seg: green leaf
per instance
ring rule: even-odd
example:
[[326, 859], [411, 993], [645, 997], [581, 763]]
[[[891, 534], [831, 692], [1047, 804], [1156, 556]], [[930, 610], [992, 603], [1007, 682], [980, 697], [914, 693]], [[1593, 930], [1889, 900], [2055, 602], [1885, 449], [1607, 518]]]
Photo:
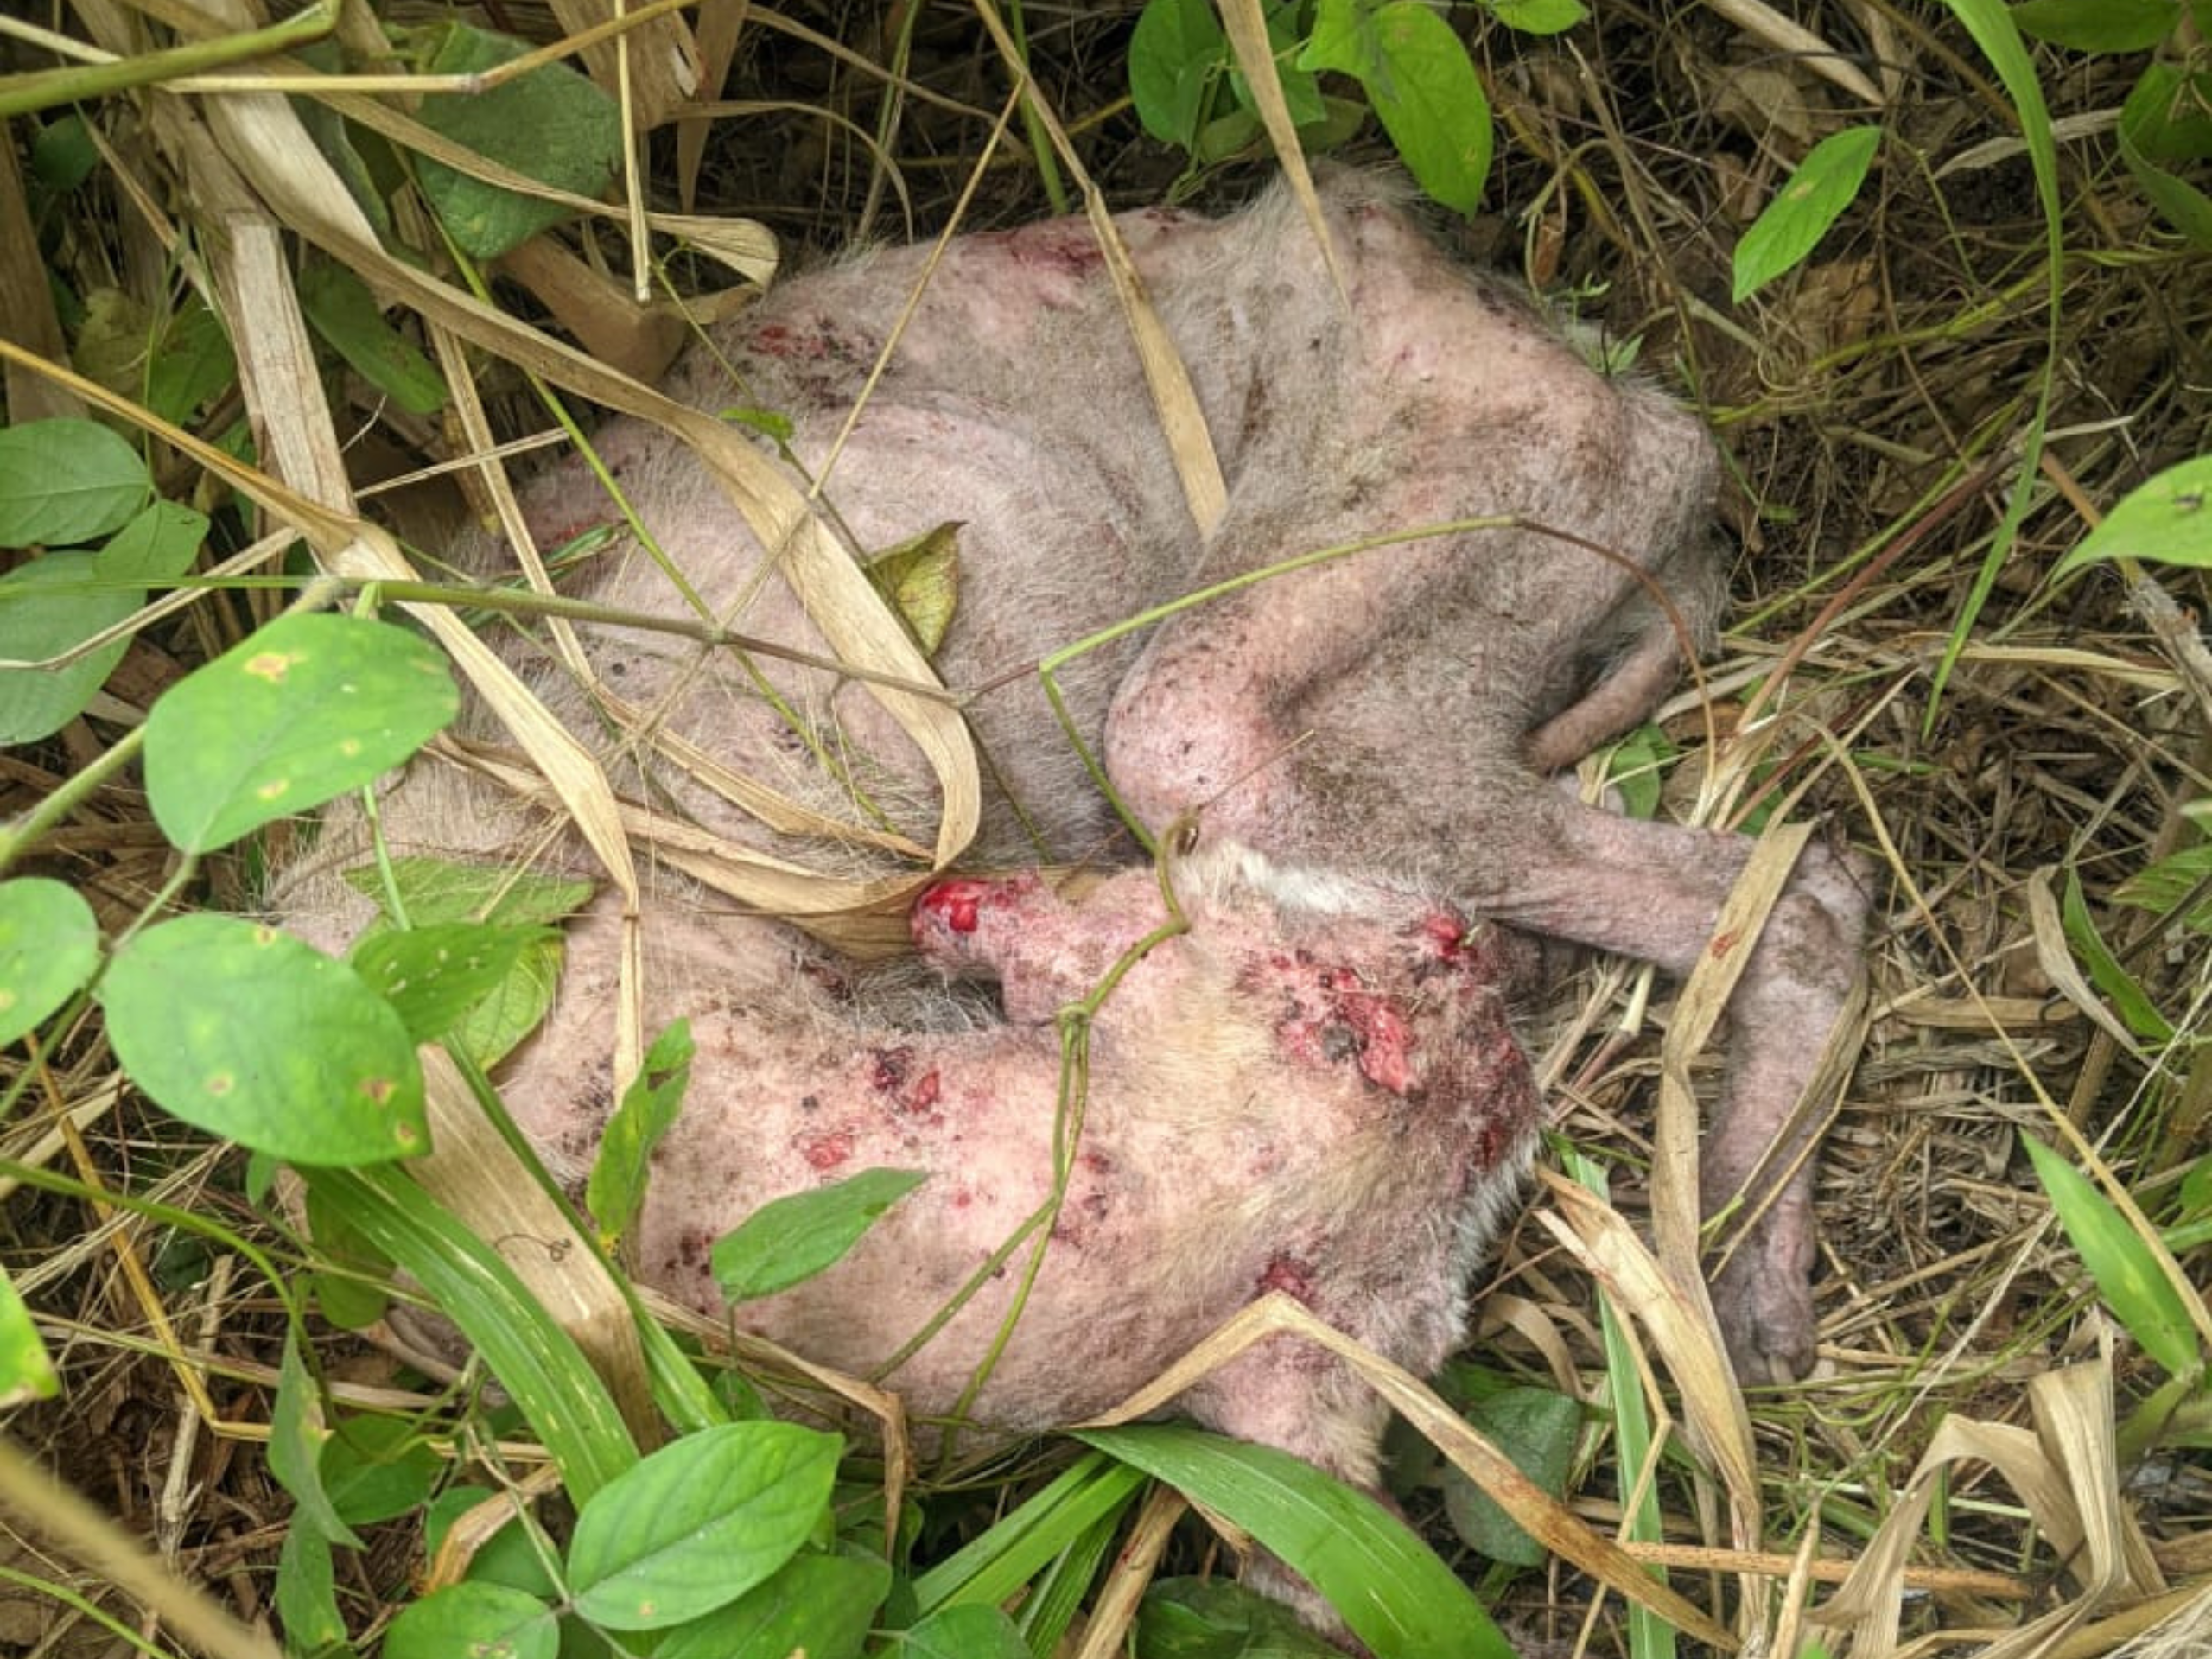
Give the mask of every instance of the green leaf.
[[900, 1659], [1031, 1659], [1031, 1651], [1007, 1616], [995, 1606], [965, 1604], [939, 1610], [904, 1631], [899, 1650]]
[[302, 312], [315, 334], [372, 386], [410, 414], [424, 417], [443, 410], [450, 395], [441, 374], [419, 347], [385, 319], [368, 286], [353, 270], [330, 261], [315, 261], [303, 269], [296, 284]]
[[670, 1631], [655, 1650], [656, 1659], [787, 1659], [800, 1654], [807, 1659], [856, 1659], [892, 1583], [892, 1572], [882, 1560], [855, 1554], [828, 1554], [809, 1551], [794, 1556], [768, 1579], [731, 1604]]
[[1313, 37], [1298, 60], [1301, 69], [1337, 69], [1359, 79], [1398, 153], [1420, 186], [1436, 200], [1465, 214], [1475, 211], [1490, 164], [1493, 138], [1488, 99], [1464, 46], [1443, 18], [1415, 0], [1395, 0], [1370, 12], [1325, 3], [1319, 11]]
[[[566, 64], [550, 64], [475, 93], [425, 97], [416, 119], [454, 143], [524, 176], [573, 194], [598, 199], [613, 182], [622, 156], [622, 126], [619, 107], [587, 77]], [[571, 209], [476, 180], [427, 157], [418, 158], [416, 169], [423, 195], [464, 252], [479, 260], [494, 259], [539, 232], [573, 216]], [[434, 45], [423, 68], [429, 74], [463, 74], [488, 70], [525, 54], [525, 44], [455, 22], [429, 31]]]
[[341, 1419], [321, 1448], [319, 1470], [334, 1507], [350, 1524], [371, 1525], [416, 1511], [429, 1501], [444, 1462], [411, 1423], [397, 1418], [356, 1414]]
[[[2177, 920], [2195, 932], [2212, 932], [2212, 842], [2190, 846], [2126, 878], [2112, 891], [2111, 900], [2150, 912], [2163, 920]], [[2186, 914], [2178, 914], [2184, 903], [2194, 906]]]
[[1287, 1605], [1227, 1579], [1156, 1580], [1147, 1591], [1138, 1613], [1139, 1649], [1147, 1659], [1336, 1659], [1341, 1650], [1302, 1624]]
[[[1582, 1412], [1575, 1402], [1551, 1389], [1513, 1386], [1486, 1396], [1469, 1410], [1469, 1421], [1499, 1446], [1516, 1467], [1554, 1497], [1563, 1497], [1580, 1436]], [[1447, 1466], [1443, 1474], [1445, 1504], [1455, 1533], [1465, 1544], [1493, 1560], [1512, 1566], [1535, 1567], [1548, 1560], [1548, 1552], [1485, 1493], [1456, 1467]]]
[[0, 1046], [12, 1043], [41, 1024], [88, 981], [99, 958], [98, 925], [87, 902], [73, 888], [60, 880], [34, 877], [0, 882]]
[[2061, 906], [2063, 928], [2070, 946], [2095, 987], [2112, 1001], [2121, 1018], [2136, 1037], [2163, 1045], [2173, 1035], [2171, 1026], [2101, 937], [2084, 899], [2078, 871], [2069, 868]]
[[151, 411], [176, 425], [189, 426], [202, 407], [233, 386], [237, 379], [235, 359], [230, 340], [215, 314], [194, 293], [168, 319], [147, 361], [143, 401]]
[[831, 1185], [769, 1201], [713, 1243], [710, 1268], [724, 1295], [735, 1303], [777, 1293], [827, 1269], [843, 1257], [884, 1211], [926, 1179], [926, 1172], [879, 1168], [864, 1171]]
[[[427, 857], [391, 859], [392, 880], [410, 923], [418, 929], [460, 922], [481, 922], [533, 931], [507, 976], [466, 1014], [450, 1040], [488, 1069], [537, 1027], [550, 1007], [563, 958], [563, 942], [556, 932], [539, 931], [582, 908], [595, 890], [591, 880], [551, 876], [495, 866], [463, 864]], [[345, 880], [381, 906], [387, 899], [378, 868], [372, 865], [344, 872]], [[388, 915], [373, 924], [364, 939], [393, 931]]]
[[687, 1020], [678, 1020], [656, 1039], [606, 1128], [587, 1185], [586, 1204], [596, 1223], [602, 1243], [609, 1249], [629, 1231], [644, 1201], [652, 1154], [677, 1118], [688, 1088], [694, 1049]]
[[2012, 22], [2023, 35], [2076, 50], [2094, 53], [2127, 53], [2143, 50], [2160, 43], [2177, 27], [2182, 13], [2178, 0], [2024, 0], [2010, 10]]
[[144, 731], [144, 779], [153, 815], [172, 842], [188, 853], [219, 849], [279, 817], [304, 812], [374, 779], [407, 758], [454, 717], [459, 699], [443, 658], [434, 647], [399, 627], [350, 616], [299, 613], [279, 619], [183, 679], [153, 706]]
[[583, 1617], [616, 1630], [658, 1630], [682, 1624], [734, 1600], [768, 1578], [810, 1540], [825, 1513], [842, 1440], [787, 1422], [741, 1422], [704, 1430], [661, 1449], [611, 1482], [583, 1507], [577, 1522], [568, 1563], [574, 1605]]
[[2212, 98], [2212, 72], [2190, 75], [2173, 64], [2154, 63], [2147, 67], [2123, 105], [2116, 134], [2120, 154], [2138, 185], [2167, 219], [2199, 249], [2212, 249], [2212, 199], [2177, 171], [2212, 156], [2212, 115], [2206, 112], [2206, 100]]
[[276, 1610], [285, 1635], [285, 1649], [289, 1654], [312, 1655], [344, 1643], [346, 1632], [336, 1600], [331, 1541], [314, 1526], [296, 1522], [285, 1529], [275, 1582]]
[[386, 1314], [391, 1300], [386, 1286], [392, 1272], [392, 1262], [323, 1202], [319, 1188], [309, 1185], [303, 1198], [308, 1232], [314, 1241], [317, 1256], [332, 1264], [310, 1274], [307, 1287], [326, 1321], [340, 1330], [363, 1331]]
[[55, 1398], [60, 1387], [50, 1361], [24, 1303], [4, 1270], [0, 1270], [0, 1411], [6, 1411], [34, 1401]]
[[458, 1326], [523, 1412], [540, 1442], [551, 1452], [574, 1502], [585, 1503], [637, 1461], [636, 1447], [610, 1394], [572, 1338], [529, 1293], [494, 1246], [472, 1233], [398, 1169], [388, 1166], [303, 1171], [321, 1204], [421, 1283], [436, 1308]]
[[358, 1549], [363, 1543], [341, 1518], [324, 1484], [320, 1454], [329, 1436], [321, 1416], [322, 1400], [299, 1351], [297, 1330], [288, 1329], [280, 1362], [278, 1387], [272, 1413], [267, 1457], [270, 1471], [296, 1503], [296, 1519], [326, 1539]]
[[958, 523], [946, 523], [869, 557], [864, 567], [870, 583], [907, 625], [925, 655], [935, 653], [950, 627], [957, 606], [958, 586]]
[[1560, 34], [1581, 22], [1587, 14], [1579, 0], [1484, 0], [1484, 3], [1503, 23], [1518, 32], [1539, 36]]
[[2063, 1227], [2096, 1284], [2103, 1301], [2142, 1349], [2177, 1378], [2191, 1374], [2202, 1366], [2196, 1330], [2172, 1283], [2163, 1271], [2154, 1252], [2090, 1178], [2061, 1154], [2024, 1134], [2022, 1139]]
[[558, 936], [550, 929], [512, 927], [472, 922], [454, 922], [372, 933], [359, 939], [348, 959], [358, 974], [395, 1007], [413, 1041], [418, 1044], [442, 1038], [459, 1026], [477, 1005], [507, 982], [529, 950]]
[[[464, 863], [429, 857], [400, 857], [390, 861], [393, 880], [410, 925], [419, 927], [456, 922], [485, 922], [515, 926], [548, 925], [570, 916], [589, 900], [596, 888], [590, 880], [546, 875], [493, 865]], [[372, 865], [345, 871], [343, 879], [361, 895], [381, 903], [385, 897], [378, 870]]]
[[560, 1650], [560, 1624], [552, 1609], [527, 1592], [497, 1584], [466, 1581], [446, 1586], [403, 1609], [387, 1629], [379, 1652], [384, 1659], [556, 1659]]
[[[157, 499], [124, 524], [99, 550], [94, 561], [95, 572], [103, 581], [130, 584], [137, 589], [168, 584], [190, 568], [206, 537], [209, 522], [203, 514], [173, 502]], [[143, 602], [143, 593], [134, 593], [134, 604]]]
[[152, 492], [144, 461], [132, 446], [108, 428], [89, 420], [54, 417], [0, 429], [0, 547], [82, 544], [118, 530], [144, 505]]
[[1147, 0], [1128, 43], [1128, 75], [1133, 103], [1145, 130], [1161, 143], [1192, 149], [1212, 86], [1229, 63], [1227, 40], [1209, 0]]
[[99, 990], [114, 1050], [134, 1081], [168, 1111], [194, 1126], [298, 1165], [353, 1165], [416, 1155], [428, 1147], [423, 1084], [414, 1046], [397, 1014], [349, 968], [274, 928], [225, 916], [193, 915], [162, 923], [141, 933], [116, 957]]
[[411, 415], [426, 417], [445, 408], [449, 394], [442, 375], [417, 346], [386, 320], [368, 286], [353, 270], [327, 260], [309, 263], [296, 284], [302, 312], [315, 334], [373, 387]]
[[1838, 130], [1815, 145], [1738, 243], [1733, 259], [1733, 300], [1739, 303], [1766, 283], [1802, 263], [1858, 195], [1882, 134], [1877, 126], [1861, 126]]
[[1143, 1476], [1135, 1469], [1095, 1452], [1086, 1456], [977, 1537], [918, 1576], [912, 1586], [915, 1605], [924, 1612], [961, 1603], [997, 1605], [1021, 1592], [1035, 1574], [1083, 1539], [1101, 1519], [1128, 1509], [1144, 1484]]
[[1143, 1470], [1249, 1532], [1316, 1588], [1377, 1659], [1513, 1659], [1514, 1651], [1467, 1588], [1406, 1525], [1376, 1502], [1287, 1452], [1179, 1426], [1143, 1425], [1075, 1431], [1075, 1437]]
[[[0, 659], [32, 663], [54, 658], [129, 618], [143, 600], [137, 589], [112, 586], [99, 575], [95, 555], [78, 551], [52, 553], [0, 576]], [[81, 713], [128, 649], [129, 639], [118, 638], [58, 669], [16, 668], [0, 670], [0, 745], [27, 743], [49, 735]]]

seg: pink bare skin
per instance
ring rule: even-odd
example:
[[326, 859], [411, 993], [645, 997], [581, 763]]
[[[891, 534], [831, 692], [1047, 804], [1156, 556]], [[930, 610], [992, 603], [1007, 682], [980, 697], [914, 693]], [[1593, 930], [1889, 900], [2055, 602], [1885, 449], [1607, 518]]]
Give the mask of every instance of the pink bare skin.
[[[1701, 649], [1720, 591], [1709, 522], [1718, 462], [1703, 427], [1658, 394], [1598, 376], [1527, 309], [1439, 253], [1376, 180], [1337, 175], [1323, 188], [1344, 297], [1284, 194], [1222, 221], [1151, 211], [1117, 221], [1198, 392], [1230, 491], [1226, 516], [1209, 536], [1192, 522], [1113, 289], [1085, 226], [1062, 221], [953, 242], [857, 423], [846, 416], [923, 272], [925, 250], [874, 252], [784, 283], [671, 377], [677, 396], [787, 414], [793, 452], [862, 554], [960, 523], [958, 610], [934, 662], [950, 686], [996, 686], [968, 709], [996, 782], [976, 860], [1001, 868], [1138, 856], [1022, 665], [1153, 606], [1299, 554], [1478, 515], [1516, 513], [1611, 550], [1642, 573], [1533, 528], [1434, 533], [1268, 579], [1075, 659], [1060, 680], [1071, 716], [1127, 804], [1154, 831], [1198, 812], [1204, 842], [1183, 875], [1192, 931], [1154, 950], [1098, 1013], [1084, 1134], [1042, 1277], [975, 1414], [1014, 1429], [1069, 1422], [1114, 1402], [1261, 1290], [1282, 1287], [1394, 1360], [1424, 1370], [1449, 1351], [1487, 1223], [1512, 1201], [1534, 1109], [1496, 996], [1512, 974], [1490, 944], [1462, 961], [1436, 949], [1434, 918], [1457, 911], [1687, 971], [1704, 952], [1750, 843], [1731, 836], [1630, 821], [1571, 801], [1547, 775], [1648, 713], [1674, 679], [1683, 643], [1645, 585], [1662, 590]], [[893, 991], [659, 871], [645, 918], [651, 1019], [691, 1018], [700, 1052], [683, 1122], [660, 1158], [638, 1243], [645, 1277], [710, 1310], [707, 1243], [765, 1199], [880, 1164], [936, 1172], [834, 1273], [737, 1315], [819, 1361], [865, 1371], [884, 1362], [1035, 1209], [1047, 1188], [1060, 1059], [1050, 1017], [1161, 918], [1154, 874], [1140, 868], [1070, 906], [1035, 882], [932, 888], [914, 915], [922, 955], [957, 977], [996, 981], [1004, 1010], [976, 1025], [941, 985]], [[926, 843], [936, 804], [928, 769], [863, 685], [773, 658], [741, 664], [672, 635], [585, 629], [607, 683], [724, 763], [835, 813], [855, 809], [811, 757], [833, 753], [903, 830]], [[1815, 849], [1755, 948], [1734, 1002], [1729, 1076], [1704, 1152], [1707, 1204], [1718, 1207], [1781, 1135], [1856, 975], [1866, 899], [1847, 860]], [[669, 556], [728, 625], [812, 652], [824, 645], [720, 492], [688, 454], [638, 422], [613, 421], [595, 442]], [[604, 901], [571, 931], [569, 967], [551, 1020], [503, 1079], [509, 1103], [557, 1166], [581, 1169], [603, 1124], [613, 924]], [[1185, 1399], [1204, 1421], [1370, 1479], [1381, 1410], [1356, 1382], [1275, 1342]], [[1715, 1289], [1726, 1338], [1748, 1372], [1792, 1376], [1814, 1359], [1810, 1170], [1795, 1176]], [[385, 806], [400, 850], [492, 854], [518, 843], [529, 821], [472, 779], [419, 766]], [[1008, 1307], [1009, 1270], [890, 1379], [924, 1414], [957, 1400]], [[802, 859], [813, 856], [636, 747], [609, 765], [624, 791], [696, 828]], [[626, 538], [595, 559], [570, 591], [627, 611], [685, 607], [658, 567]], [[587, 468], [567, 463], [528, 486], [525, 510], [548, 546], [614, 517]], [[297, 881], [279, 903], [310, 935], [342, 939], [361, 911], [336, 883]], [[606, 747], [588, 694], [549, 671], [548, 699], [581, 735]]]
[[[1035, 1431], [1103, 1411], [1150, 1382], [1222, 1320], [1272, 1289], [1289, 1292], [1332, 1324], [1421, 1370], [1440, 1363], [1461, 1332], [1465, 1284], [1525, 1166], [1538, 1122], [1537, 1099], [1503, 1003], [1533, 954], [1521, 940], [1377, 885], [1296, 876], [1223, 842], [1177, 862], [1173, 879], [1189, 930], [1153, 945], [1092, 1015], [1080, 1135], [1039, 1281], [970, 1410], [977, 1421]], [[1071, 905], [1038, 877], [944, 882], [925, 892], [912, 915], [920, 954], [949, 974], [1000, 983], [1008, 1016], [976, 1030], [897, 1033], [856, 1022], [827, 999], [804, 1021], [781, 1006], [733, 1004], [701, 981], [671, 1009], [691, 1019], [700, 1084], [655, 1161], [650, 1201], [632, 1247], [643, 1276], [715, 1317], [726, 1306], [708, 1268], [709, 1243], [768, 1199], [875, 1166], [927, 1171], [929, 1180], [887, 1213], [841, 1264], [812, 1281], [734, 1310], [737, 1324], [852, 1374], [874, 1375], [1051, 1197], [1062, 1058], [1054, 1017], [1168, 918], [1157, 876], [1134, 868]], [[1351, 1480], [1372, 1484], [1383, 1409], [1346, 1370], [1271, 1342], [1217, 1374], [1182, 1403], [1208, 1425], [1296, 1452]], [[940, 1334], [882, 1379], [923, 1421], [952, 1414], [1007, 1317], [1027, 1259], [1025, 1250], [982, 1281]], [[578, 1102], [531, 1088], [515, 1104], [524, 1130], [557, 1153], [576, 1143]], [[611, 972], [612, 930], [588, 921], [574, 942], [570, 982], [583, 995]], [[685, 950], [679, 914], [655, 945]]]

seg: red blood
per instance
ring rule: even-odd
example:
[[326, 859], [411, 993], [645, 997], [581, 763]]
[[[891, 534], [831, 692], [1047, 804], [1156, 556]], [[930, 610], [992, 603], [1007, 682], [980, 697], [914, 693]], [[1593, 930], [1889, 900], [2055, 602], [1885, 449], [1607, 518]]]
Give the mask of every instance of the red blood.
[[797, 1139], [795, 1145], [810, 1166], [818, 1171], [827, 1171], [839, 1166], [851, 1157], [853, 1149], [850, 1135], [842, 1131]]
[[910, 1112], [923, 1112], [935, 1105], [942, 1094], [938, 1071], [932, 1069], [918, 1080], [901, 1101], [902, 1109]]
[[1465, 945], [1466, 925], [1461, 918], [1446, 910], [1430, 912], [1421, 925], [1421, 931], [1430, 942], [1436, 956], [1446, 962], [1463, 961], [1469, 954]]
[[925, 913], [934, 918], [950, 931], [965, 936], [974, 933], [978, 926], [981, 906], [994, 894], [993, 885], [969, 879], [957, 878], [938, 882], [925, 889], [917, 900], [912, 916], [918, 944], [921, 943], [919, 932]]
[[1400, 1096], [1407, 1095], [1416, 1080], [1409, 1053], [1417, 1042], [1401, 1012], [1386, 998], [1363, 994], [1345, 996], [1340, 1009], [1344, 1019], [1360, 1036], [1359, 1067], [1367, 1079]]

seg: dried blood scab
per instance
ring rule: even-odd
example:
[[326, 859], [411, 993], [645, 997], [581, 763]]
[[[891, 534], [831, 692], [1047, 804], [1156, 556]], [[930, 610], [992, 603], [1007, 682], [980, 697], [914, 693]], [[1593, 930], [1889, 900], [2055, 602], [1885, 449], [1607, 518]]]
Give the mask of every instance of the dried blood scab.
[[917, 1080], [900, 1099], [899, 1104], [901, 1110], [915, 1114], [929, 1111], [940, 1099], [942, 1089], [939, 1073], [936, 1069], [931, 1069]]
[[1314, 1305], [1318, 1293], [1318, 1269], [1313, 1262], [1287, 1251], [1279, 1251], [1273, 1255], [1255, 1282], [1256, 1294], [1281, 1291], [1309, 1307]]
[[870, 1049], [868, 1053], [868, 1079], [869, 1086], [879, 1093], [893, 1093], [905, 1085], [913, 1058], [913, 1048], [906, 1045]]
[[850, 1134], [842, 1131], [833, 1131], [814, 1135], [795, 1137], [792, 1144], [807, 1164], [815, 1170], [825, 1172], [841, 1166], [852, 1157], [853, 1141]]

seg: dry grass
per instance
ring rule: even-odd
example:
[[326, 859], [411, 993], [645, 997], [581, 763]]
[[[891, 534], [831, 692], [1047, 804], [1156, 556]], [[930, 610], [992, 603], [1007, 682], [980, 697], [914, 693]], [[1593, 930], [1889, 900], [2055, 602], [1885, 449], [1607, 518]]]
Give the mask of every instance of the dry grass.
[[[1742, 307], [1726, 303], [1728, 252], [1740, 230], [1811, 142], [1865, 109], [1805, 60], [1688, 0], [1622, 8], [1554, 42], [1490, 34], [1484, 67], [1504, 129], [1486, 213], [1461, 232], [1477, 254], [1522, 270], [1705, 404], [1735, 463], [1738, 624], [1708, 674], [1726, 747], [1678, 767], [1671, 788], [1744, 817], [1782, 803], [1872, 855], [1886, 873], [1859, 1060], [1821, 1164], [1823, 1366], [1812, 1382], [1750, 1401], [1768, 1531], [1836, 1565], [1859, 1562], [1853, 1654], [1925, 1651], [1910, 1638], [1955, 1631], [1954, 1652], [2198, 1654], [2212, 1641], [2212, 1488], [2201, 1450], [2116, 1464], [2112, 1426], [2160, 1376], [2100, 1309], [2017, 1144], [2070, 1122], [2147, 1212], [2171, 1215], [2177, 1175], [2208, 1147], [2190, 1039], [2148, 1067], [2067, 995], [2053, 894], [2070, 878], [2158, 1004], [2177, 1016], [2204, 1000], [2202, 946], [2107, 903], [2115, 885], [2196, 834], [2178, 810], [2208, 789], [2203, 715], [2189, 683], [2107, 575], [2044, 580], [2097, 510], [2208, 442], [2212, 264], [2175, 242], [2095, 134], [2060, 146], [2067, 251], [2056, 359], [2048, 359], [2041, 221], [2002, 99], [1967, 38], [1937, 6], [1816, 0], [1798, 20], [1873, 73], [1890, 139], [1862, 200], [1808, 265]], [[19, 1185], [6, 1196], [0, 1252], [63, 1371], [64, 1404], [16, 1412], [10, 1432], [248, 1618], [260, 1616], [286, 1510], [250, 1443], [266, 1416], [281, 1325], [249, 1272], [77, 1198]], [[1007, 81], [972, 15], [950, 6], [921, 15], [895, 154], [900, 188], [887, 191], [852, 131], [874, 126], [887, 29], [873, 8], [790, 7], [783, 18], [844, 42], [848, 57], [756, 19], [738, 54], [724, 115], [698, 154], [657, 146], [656, 201], [681, 175], [715, 211], [761, 216], [798, 246], [933, 226], [969, 171]], [[0, 1158], [251, 1229], [235, 1165], [115, 1090], [110, 1059], [90, 1029], [42, 1058]], [[1564, 1135], [1617, 1160], [1630, 1216], [1668, 1004], [1624, 1035], [1637, 976], [1592, 969], [1535, 1021]], [[167, 229], [207, 226], [208, 173], [179, 184], [184, 124], [138, 118], [120, 98], [95, 112], [114, 144], [104, 222], [72, 226], [48, 251], [72, 285], [161, 293]], [[1120, 102], [1127, 16], [1032, 15], [1039, 82], [1116, 201], [1155, 200], [1174, 175]], [[1497, 1272], [1496, 1358], [1581, 1390], [1595, 1371], [1590, 1282], [1528, 1224]], [[143, 637], [93, 719], [38, 750], [0, 757], [0, 810], [18, 812], [92, 758], [107, 731], [241, 625], [245, 607], [210, 603]], [[117, 927], [159, 886], [164, 854], [134, 791], [112, 785], [39, 849]], [[1987, 565], [2044, 374], [2050, 375], [2050, 441], [2031, 505], [1939, 696], [1933, 673]], [[1664, 1493], [1676, 1560], [1809, 1601], [1791, 1558], [1735, 1555], [1675, 1481]], [[90, 1654], [110, 1638], [0, 1582], [0, 1650]], [[2126, 68], [2045, 53], [2036, 60], [2056, 118], [2109, 111], [2126, 92]], [[1005, 223], [1045, 212], [1033, 168], [1012, 150], [989, 166], [971, 214]], [[1509, 1589], [1506, 1610], [1532, 1632], [1574, 1638], [1581, 1592], [1558, 1576]], [[370, 1605], [404, 1584], [408, 1539], [394, 1534], [356, 1564]], [[436, 448], [435, 435], [388, 419], [367, 448], [404, 455]], [[66, 1580], [64, 1567], [17, 1553], [0, 1531], [0, 1567]], [[1606, 1479], [1592, 1478], [1581, 1506], [1606, 1526]], [[2149, 1551], [2176, 1591], [2146, 1602]], [[1610, 1612], [1588, 1636], [1598, 1652], [1622, 1639]], [[1671, 731], [1698, 747], [1705, 722], [1685, 710]], [[2202, 606], [2189, 573], [2169, 574], [2173, 598]], [[333, 1350], [366, 1386], [386, 1374]], [[1684, 1571], [1694, 1600], [1733, 1606]]]

